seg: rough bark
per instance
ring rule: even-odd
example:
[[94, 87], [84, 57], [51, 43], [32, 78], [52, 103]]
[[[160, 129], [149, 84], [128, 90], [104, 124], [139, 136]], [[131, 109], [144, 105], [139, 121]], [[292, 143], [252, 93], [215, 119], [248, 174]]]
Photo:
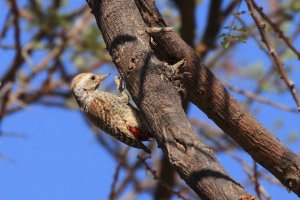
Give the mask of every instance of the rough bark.
[[[188, 45], [193, 46], [194, 41], [195, 37], [196, 23], [195, 19], [196, 5], [196, 0], [183, 1], [181, 0], [172, 0], [178, 9], [180, 14], [180, 23], [181, 25], [179, 30], [181, 38], [185, 41]], [[171, 187], [173, 187], [176, 183], [176, 175], [174, 170], [165, 156], [162, 156], [161, 161], [161, 171], [159, 176], [160, 178], [160, 182], [158, 182], [157, 186], [154, 193], [153, 199], [158, 200], [164, 200], [171, 199], [173, 195], [170, 191], [166, 190], [163, 184], [159, 183], [161, 182], [165, 183]], [[187, 112], [190, 102], [185, 99], [183, 102], [183, 107], [186, 113]]]
[[92, 12], [95, 16], [98, 25], [102, 33], [105, 42], [112, 58], [126, 84], [127, 88], [131, 93], [135, 101], [144, 114], [151, 128], [154, 132], [159, 145], [174, 168], [177, 172], [195, 192], [202, 199], [240, 199], [243, 195], [248, 195], [241, 185], [231, 179], [217, 161], [211, 149], [201, 142], [194, 132], [186, 116], [181, 104], [181, 98], [173, 84], [166, 80], [160, 69], [164, 67], [164, 63], [157, 59], [149, 45], [150, 38], [145, 32], [147, 27], [144, 22], [133, 0], [104, 0], [100, 1], [96, 0], [87, 0], [88, 4], [92, 8]]
[[[186, 92], [187, 98], [192, 102], [220, 127], [223, 131], [231, 137], [247, 152], [251, 155], [253, 159], [269, 171], [287, 188], [300, 196], [300, 158], [288, 149], [259, 122], [240, 104], [236, 100], [225, 88], [206, 66], [201, 63], [199, 58], [190, 46], [187, 45], [175, 32], [171, 31], [151, 35], [156, 45], [155, 46], [157, 56], [169, 63], [173, 63], [186, 58], [185, 72], [189, 72], [187, 77], [183, 73], [182, 83]], [[155, 6], [155, 2], [151, 0], [147, 1], [136, 0], [138, 6], [145, 22], [150, 27], [162, 27], [167, 26]]]

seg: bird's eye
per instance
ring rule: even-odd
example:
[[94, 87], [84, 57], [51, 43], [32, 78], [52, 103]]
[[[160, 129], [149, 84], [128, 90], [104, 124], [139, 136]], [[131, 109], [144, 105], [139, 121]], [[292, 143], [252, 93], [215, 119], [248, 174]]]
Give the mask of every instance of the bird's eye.
[[90, 78], [91, 80], [95, 80], [95, 76], [93, 74]]

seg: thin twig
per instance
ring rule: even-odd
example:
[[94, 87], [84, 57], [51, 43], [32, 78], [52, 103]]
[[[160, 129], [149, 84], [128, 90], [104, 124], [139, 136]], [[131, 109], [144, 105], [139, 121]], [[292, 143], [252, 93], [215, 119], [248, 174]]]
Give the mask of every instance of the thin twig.
[[261, 193], [260, 186], [261, 188], [259, 181], [259, 177], [257, 168], [257, 164], [254, 160], [253, 162], [253, 181], [255, 186], [255, 190], [258, 198], [261, 199]]
[[0, 43], [3, 39], [3, 37], [4, 39], [12, 23], [12, 19], [11, 21], [12, 14], [11, 16], [12, 11], [10, 10], [7, 14], [4, 21], [3, 26], [2, 30], [1, 28], [0, 37]]
[[120, 154], [120, 160], [115, 170], [115, 172], [113, 177], [113, 181], [111, 185], [111, 188], [109, 196], [109, 200], [113, 200], [117, 198], [116, 197], [117, 193], [115, 193], [116, 184], [117, 184], [119, 176], [120, 171], [124, 162], [126, 158], [126, 156], [129, 150], [129, 147], [126, 147], [124, 151], [124, 154], [123, 152], [121, 156]]
[[9, 162], [13, 164], [15, 163], [15, 160], [9, 156], [1, 152], [0, 153], [0, 160], [4, 160]]
[[299, 113], [297, 109], [291, 108], [278, 103], [276, 103], [268, 99], [266, 99], [255, 94], [247, 91], [245, 90], [240, 89], [228, 83], [223, 81], [223, 83], [228, 89], [240, 94], [241, 94], [249, 98], [257, 101], [264, 104], [277, 108], [284, 111]]
[[[227, 34], [228, 35], [230, 36], [233, 29], [234, 23], [235, 25], [236, 17], [234, 17], [231, 22], [231, 24], [229, 30]], [[236, 14], [239, 10], [241, 5], [242, 0], [240, 0], [237, 6], [237, 7], [236, 11], [237, 10]]]
[[[247, 176], [248, 176], [249, 180], [253, 182], [255, 185], [255, 181], [256, 181], [254, 176], [251, 172], [252, 170], [250, 166], [242, 159], [236, 155], [232, 152], [231, 151], [227, 151], [228, 155], [229, 155], [238, 162], [239, 162]], [[260, 192], [258, 192], [259, 194], [264, 196], [266, 200], [271, 200], [271, 198], [270, 196], [265, 189], [261, 184], [257, 183], [257, 187], [259, 188], [255, 188]], [[257, 170], [257, 175], [258, 177], [259, 173]], [[260, 197], [259, 199], [261, 199]]]
[[157, 176], [157, 171], [156, 171], [149, 166], [146, 161], [147, 158], [148, 160], [148, 157], [144, 158], [142, 158], [142, 157], [138, 155], [137, 158], [143, 163], [146, 168], [147, 171], [150, 172], [154, 179], [155, 180], [157, 180], [158, 182], [159, 180], [161, 184], [161, 185], [174, 194], [179, 198], [183, 200], [189, 200], [184, 196], [182, 195], [180, 191], [175, 191], [168, 185], [163, 182], [161, 182], [159, 179], [158, 174]]
[[295, 102], [297, 106], [298, 111], [300, 112], [300, 101], [298, 97], [296, 92], [295, 85], [291, 79], [288, 76], [284, 69], [284, 65], [283, 64], [279, 58], [267, 35], [266, 31], [266, 27], [265, 23], [261, 21], [255, 13], [254, 7], [253, 4], [253, 0], [246, 0], [247, 5], [250, 13], [258, 29], [262, 39], [262, 42], [265, 43], [270, 55], [272, 58], [278, 71], [280, 78], [284, 80], [285, 83], [289, 89]]
[[[2, 78], [2, 82], [0, 88], [1, 90], [3, 86], [4, 88], [7, 83], [10, 84], [11, 80], [13, 82], [15, 78], [15, 71], [17, 71], [20, 66], [22, 58], [21, 51], [21, 35], [19, 18], [19, 14], [17, 2], [16, 0], [11, 0], [10, 3], [12, 13], [14, 17], [13, 16], [14, 35], [15, 49], [16, 53], [14, 59], [10, 68], [9, 69]], [[3, 96], [1, 108], [0, 113], [0, 119], [2, 119], [3, 118], [8, 107], [7, 103], [9, 98], [8, 97], [11, 91], [11, 89], [9, 89]]]
[[295, 53], [299, 60], [300, 60], [300, 53], [292, 44], [290, 40], [279, 27], [279, 26], [270, 19], [263, 11], [262, 7], [259, 7], [254, 0], [252, 3], [255, 9], [260, 15], [264, 20], [268, 22], [268, 24], [270, 24], [274, 31], [278, 34], [279, 38], [281, 38], [286, 44], [291, 51]]

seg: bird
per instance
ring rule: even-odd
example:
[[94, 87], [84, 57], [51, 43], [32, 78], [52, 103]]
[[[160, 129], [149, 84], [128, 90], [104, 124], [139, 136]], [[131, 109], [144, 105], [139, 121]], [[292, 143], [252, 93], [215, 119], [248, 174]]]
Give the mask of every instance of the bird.
[[[152, 152], [141, 142], [149, 140], [152, 136], [151, 132], [140, 110], [129, 103], [129, 96], [123, 91], [121, 91], [121, 96], [116, 95], [109, 92], [98, 90], [99, 85], [111, 74], [104, 74], [100, 75], [92, 73], [81, 73], [73, 78], [71, 84], [71, 90], [78, 104], [81, 111], [85, 113], [87, 117], [94, 125], [115, 138], [129, 146], [136, 148], [141, 149], [150, 154]], [[116, 75], [115, 80], [118, 90], [120, 87], [120, 80]]]

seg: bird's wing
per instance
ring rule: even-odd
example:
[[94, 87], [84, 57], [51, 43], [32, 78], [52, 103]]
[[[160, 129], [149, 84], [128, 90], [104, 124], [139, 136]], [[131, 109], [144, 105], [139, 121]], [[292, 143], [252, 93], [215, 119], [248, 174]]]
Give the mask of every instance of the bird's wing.
[[[122, 141], [130, 146], [133, 146], [137, 148], [143, 149], [146, 153], [152, 153], [139, 139], [146, 139], [146, 135], [140, 131], [138, 126], [140, 122], [139, 119], [139, 111], [135, 108], [129, 104], [126, 104], [122, 101], [116, 95], [109, 93], [105, 92], [101, 93], [96, 92], [94, 98], [93, 106], [100, 106], [103, 111], [99, 111], [96, 107], [92, 110], [98, 110], [98, 116], [102, 112], [108, 115], [113, 116], [106, 120], [113, 120], [109, 123], [112, 126], [108, 128], [114, 129], [115, 132], [122, 132], [128, 136], [127, 141]], [[123, 139], [117, 137], [122, 137], [122, 134], [114, 135], [114, 137], [121, 140]], [[107, 133], [110, 134], [109, 129]]]
[[[106, 117], [105, 116], [106, 120], [110, 120], [112, 121], [108, 123], [112, 125], [111, 126], [110, 128], [119, 129], [114, 131], [117, 131], [124, 132], [130, 137], [133, 139], [137, 139], [136, 138], [133, 133], [128, 130], [126, 125], [131, 118], [130, 117], [126, 118], [124, 113], [128, 113], [130, 108], [119, 99], [118, 96], [107, 92], [102, 91], [100, 92], [95, 93], [94, 100], [95, 101], [94, 106], [97, 106], [102, 105], [101, 107], [102, 111], [99, 111], [99, 109], [93, 109], [98, 111], [99, 112], [105, 113], [105, 115], [110, 117]], [[102, 113], [98, 113], [98, 115], [100, 114]]]

